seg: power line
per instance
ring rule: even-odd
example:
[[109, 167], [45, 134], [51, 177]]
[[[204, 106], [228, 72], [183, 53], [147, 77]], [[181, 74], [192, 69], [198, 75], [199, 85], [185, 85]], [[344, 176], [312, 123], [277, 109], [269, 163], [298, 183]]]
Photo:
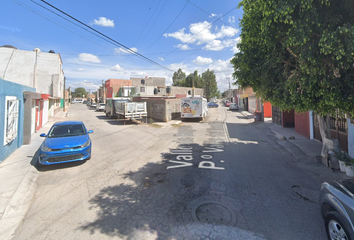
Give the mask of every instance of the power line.
[[43, 18], [54, 24], [55, 24], [66, 30], [79, 36], [82, 38], [87, 40], [97, 45], [107, 49], [113, 51], [113, 50], [96, 42], [89, 39], [81, 35], [76, 32], [71, 30], [56, 22], [39, 13], [22, 3], [15, 0], [11, 0], [13, 1], [19, 5], [25, 8]]
[[156, 21], [160, 15], [166, 4], [168, 0], [166, 0], [164, 4], [160, 10], [160, 11], [152, 24], [149, 29], [142, 41], [143, 43], [145, 39], [148, 35], [154, 25]]
[[143, 51], [145, 52], [146, 51], [158, 41], [167, 31], [178, 18], [180, 15], [184, 10], [188, 4], [188, 0], [182, 9], [171, 23], [161, 35], [147, 48]]
[[[209, 13], [204, 10], [189, 0], [186, 0], [186, 1], [194, 6], [200, 10], [205, 13], [209, 16], [211, 16], [213, 15]], [[217, 19], [218, 20], [219, 20], [223, 23], [231, 27], [232, 27], [232, 26], [222, 20], [219, 19], [221, 18]], [[215, 19], [215, 16], [214, 17]]]
[[[122, 47], [128, 52], [132, 54], [134, 54], [148, 61], [149, 62], [159, 66], [162, 68], [170, 71], [172, 72], [174, 71], [170, 69], [148, 58], [139, 53], [138, 53], [124, 45], [102, 33], [84, 23], [72, 16], [56, 7], [47, 2], [43, 0], [39, 0], [42, 2], [59, 12], [65, 15], [84, 26], [95, 32], [104, 37], [106, 41], [112, 44], [121, 46]], [[41, 5], [31, 0], [33, 2], [41, 6]], [[94, 34], [86, 29], [85, 29], [87, 31]]]

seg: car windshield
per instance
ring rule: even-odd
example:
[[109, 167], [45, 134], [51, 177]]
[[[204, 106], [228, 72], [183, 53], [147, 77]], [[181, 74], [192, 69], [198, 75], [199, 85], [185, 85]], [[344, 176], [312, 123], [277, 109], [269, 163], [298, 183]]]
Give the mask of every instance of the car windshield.
[[74, 136], [85, 135], [86, 133], [86, 131], [83, 125], [81, 124], [69, 124], [67, 125], [54, 125], [50, 130], [48, 134], [48, 138], [69, 137]]

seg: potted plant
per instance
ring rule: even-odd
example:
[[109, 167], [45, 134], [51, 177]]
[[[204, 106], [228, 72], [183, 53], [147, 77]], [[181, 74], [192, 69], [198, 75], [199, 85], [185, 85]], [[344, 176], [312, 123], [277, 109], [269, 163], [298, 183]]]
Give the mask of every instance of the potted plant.
[[339, 150], [340, 151], [334, 151], [335, 153], [335, 155], [338, 161], [340, 169], [342, 172], [346, 172], [346, 166], [350, 164], [348, 163], [352, 160], [351, 159], [347, 153], [343, 151]]

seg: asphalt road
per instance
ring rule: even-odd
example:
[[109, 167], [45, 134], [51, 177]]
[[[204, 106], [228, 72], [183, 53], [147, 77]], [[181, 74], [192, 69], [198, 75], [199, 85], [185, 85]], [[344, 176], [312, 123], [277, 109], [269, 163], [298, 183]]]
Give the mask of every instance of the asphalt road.
[[318, 195], [321, 182], [327, 179], [323, 166], [319, 163], [292, 158], [284, 148], [280, 145], [266, 126], [261, 123], [253, 123], [238, 112], [231, 112], [222, 107], [210, 109], [208, 117], [202, 122], [190, 121], [174, 126], [159, 128], [144, 124], [124, 123], [106, 118], [105, 113], [89, 110], [84, 104], [75, 104], [70, 107], [69, 120], [83, 120], [88, 129], [95, 130], [91, 137], [93, 143], [92, 158], [88, 162], [66, 164], [38, 168], [39, 174], [35, 196], [28, 212], [14, 239], [188, 239], [227, 239], [322, 240], [326, 237], [318, 203]]

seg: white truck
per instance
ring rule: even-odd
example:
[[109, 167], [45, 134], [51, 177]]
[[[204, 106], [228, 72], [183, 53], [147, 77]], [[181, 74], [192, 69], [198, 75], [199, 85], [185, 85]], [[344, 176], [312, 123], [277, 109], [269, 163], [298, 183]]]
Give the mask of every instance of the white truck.
[[207, 101], [205, 98], [201, 97], [186, 97], [181, 99], [181, 119], [199, 118], [201, 120], [205, 118], [207, 116], [208, 112]]
[[129, 119], [139, 119], [145, 117], [147, 117], [147, 107], [146, 102], [117, 102], [115, 106], [115, 111], [118, 116], [118, 118]]

